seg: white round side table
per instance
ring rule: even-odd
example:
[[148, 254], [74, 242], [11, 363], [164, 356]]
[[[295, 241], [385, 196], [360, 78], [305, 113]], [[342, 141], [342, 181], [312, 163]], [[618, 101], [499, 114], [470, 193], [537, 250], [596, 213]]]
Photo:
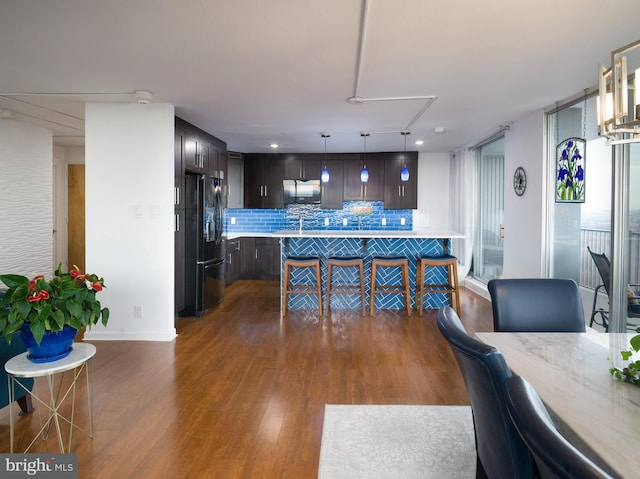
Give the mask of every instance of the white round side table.
[[[39, 408], [38, 410], [41, 428], [24, 452], [26, 453], [33, 445], [41, 434], [45, 440], [52, 422], [54, 423], [61, 452], [65, 453], [60, 424], [61, 419], [69, 424], [69, 439], [66, 453], [70, 452], [73, 429], [77, 429], [89, 437], [93, 438], [93, 425], [92, 402], [90, 391], [88, 361], [97, 353], [94, 345], [82, 342], [73, 343], [71, 354], [66, 357], [52, 362], [36, 363], [31, 361], [27, 358], [28, 352], [22, 353], [12, 358], [5, 363], [5, 369], [8, 375], [9, 399], [11, 404], [14, 399], [14, 389], [16, 384], [22, 388], [27, 389], [15, 378], [28, 378], [47, 377], [49, 396], [48, 401], [38, 396], [37, 383], [34, 382], [34, 391], [27, 391], [37, 403], [46, 408], [49, 412], [47, 420], [43, 423]], [[88, 405], [89, 425], [88, 431], [78, 426], [74, 421], [76, 384], [83, 371], [85, 372]], [[62, 375], [58, 391], [54, 391], [55, 375], [64, 373], [73, 369], [73, 379], [66, 389], [62, 392]], [[70, 418], [63, 416], [60, 412], [60, 407], [71, 393], [72, 404]], [[10, 452], [14, 453], [14, 419], [13, 408], [10, 407]]]

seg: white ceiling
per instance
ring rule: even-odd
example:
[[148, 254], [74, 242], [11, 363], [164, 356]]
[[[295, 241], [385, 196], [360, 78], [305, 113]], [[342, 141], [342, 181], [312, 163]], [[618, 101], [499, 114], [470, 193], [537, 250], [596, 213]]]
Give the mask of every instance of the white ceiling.
[[[331, 134], [326, 146], [329, 152], [362, 151], [361, 131], [382, 132], [404, 130], [426, 103], [422, 100], [351, 103], [346, 100], [355, 95], [366, 98], [426, 96], [435, 95], [437, 99], [412, 126], [409, 140], [424, 139], [421, 151], [446, 151], [475, 144], [511, 122], [597, 85], [598, 63], [610, 64], [610, 51], [639, 39], [640, 2], [636, 0], [517, 0], [463, 0], [451, 1], [407, 0], [52, 0], [46, 1], [2, 0], [0, 11], [0, 109], [11, 110], [15, 119], [39, 124], [53, 130], [55, 145], [83, 145], [84, 101], [133, 101], [132, 91], [147, 90], [154, 93], [153, 101], [173, 103], [177, 115], [226, 141], [230, 150], [249, 152], [269, 151], [269, 143], [278, 142], [282, 152], [324, 152], [323, 131]], [[367, 141], [367, 151], [391, 151], [404, 149], [404, 138], [398, 133], [372, 134]], [[361, 17], [364, 6], [368, 4], [359, 82], [356, 86]], [[67, 96], [16, 95], [20, 93], [72, 93]], [[445, 133], [435, 134], [435, 127], [445, 127]]]

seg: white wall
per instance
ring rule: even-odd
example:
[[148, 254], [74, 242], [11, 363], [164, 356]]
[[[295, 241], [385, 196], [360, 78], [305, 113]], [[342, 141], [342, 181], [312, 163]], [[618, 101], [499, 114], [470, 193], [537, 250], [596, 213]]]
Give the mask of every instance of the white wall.
[[[544, 230], [545, 190], [543, 178], [546, 173], [544, 154], [545, 149], [544, 112], [539, 110], [513, 123], [505, 135], [504, 230], [504, 259], [503, 278], [542, 277], [544, 272]], [[513, 186], [513, 176], [517, 166], [522, 166], [526, 171], [527, 186], [524, 195], [519, 197], [515, 194]]]
[[414, 211], [413, 220], [414, 229], [420, 229], [427, 228], [441, 230], [449, 230], [451, 225], [450, 219], [449, 194], [450, 153], [419, 153], [418, 162], [418, 209]]
[[85, 149], [83, 145], [78, 147], [64, 147], [65, 162], [68, 164], [85, 164]]
[[54, 270], [52, 243], [53, 221], [52, 194], [52, 131], [10, 119], [1, 119], [0, 127], [0, 273], [22, 274], [30, 277], [36, 274], [43, 274], [47, 277], [51, 277]]
[[[92, 103], [86, 105], [85, 125], [86, 225], [86, 259], [87, 271], [104, 277], [107, 289], [99, 295], [103, 305], [109, 307], [111, 315], [107, 329], [97, 326], [84, 336], [88, 339], [172, 340], [175, 336], [174, 315], [174, 218], [173, 196], [174, 176], [174, 106], [166, 104], [114, 104]], [[142, 317], [135, 317], [136, 308], [141, 308]]]

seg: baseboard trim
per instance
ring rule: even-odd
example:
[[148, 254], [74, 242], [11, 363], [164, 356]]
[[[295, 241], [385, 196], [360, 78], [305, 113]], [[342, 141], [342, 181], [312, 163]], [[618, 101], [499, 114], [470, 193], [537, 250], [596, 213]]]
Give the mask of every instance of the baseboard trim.
[[171, 332], [167, 332], [166, 334], [152, 333], [142, 333], [136, 332], [126, 333], [102, 332], [96, 332], [86, 331], [84, 335], [84, 340], [93, 341], [147, 341], [170, 342], [174, 340], [177, 336], [175, 329]]
[[491, 301], [490, 295], [487, 288], [486, 284], [481, 282], [476, 279], [471, 277], [466, 277], [464, 283], [464, 287], [477, 294], [487, 300]]

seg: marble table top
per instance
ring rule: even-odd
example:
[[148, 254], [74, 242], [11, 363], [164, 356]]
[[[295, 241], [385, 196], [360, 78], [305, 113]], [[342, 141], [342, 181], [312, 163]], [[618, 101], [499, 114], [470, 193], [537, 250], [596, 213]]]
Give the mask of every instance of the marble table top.
[[36, 363], [27, 358], [28, 353], [24, 352], [8, 360], [5, 364], [5, 370], [10, 374], [16, 377], [23, 377], [32, 378], [50, 375], [70, 370], [81, 365], [93, 357], [96, 352], [96, 348], [93, 344], [81, 342], [74, 342], [72, 352], [66, 357], [52, 362]]
[[619, 350], [629, 348], [628, 340], [634, 334], [612, 334], [598, 333], [590, 330], [586, 333], [475, 333], [480, 340], [497, 348], [504, 356], [507, 363], [513, 372], [526, 378], [534, 387], [546, 405], [560, 432], [585, 454], [616, 477], [628, 478], [637, 477], [640, 466], [640, 388], [614, 379], [608, 371], [611, 365], [609, 358], [619, 358]]

